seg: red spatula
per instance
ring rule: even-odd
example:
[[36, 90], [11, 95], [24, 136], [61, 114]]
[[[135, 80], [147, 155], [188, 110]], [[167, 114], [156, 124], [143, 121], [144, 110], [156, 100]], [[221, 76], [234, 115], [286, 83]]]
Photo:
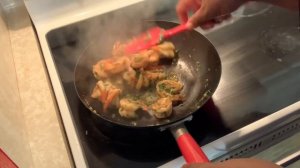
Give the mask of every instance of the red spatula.
[[135, 53], [142, 50], [148, 49], [155, 45], [159, 43], [163, 40], [171, 37], [175, 35], [184, 31], [188, 30], [188, 25], [186, 24], [182, 24], [180, 25], [175, 27], [168, 30], [163, 29], [159, 27], [155, 27], [150, 29], [146, 32], [137, 37], [125, 46], [125, 52], [131, 54], [131, 53]]

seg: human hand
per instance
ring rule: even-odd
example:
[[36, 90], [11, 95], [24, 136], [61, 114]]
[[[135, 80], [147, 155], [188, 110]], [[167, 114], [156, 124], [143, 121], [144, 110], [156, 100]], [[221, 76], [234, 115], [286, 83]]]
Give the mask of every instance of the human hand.
[[[230, 13], [234, 11], [248, 0], [179, 0], [176, 9], [179, 18], [182, 23], [184, 23], [188, 22], [188, 25], [190, 29], [200, 26], [205, 29], [210, 28], [214, 26], [214, 24], [222, 22], [224, 20], [229, 18], [230, 14]], [[190, 11], [194, 13], [191, 17], [192, 18], [188, 18], [188, 14]]]
[[268, 161], [256, 159], [234, 159], [223, 162], [215, 163], [199, 163], [187, 164], [182, 167], [183, 168], [281, 168], [281, 167]]

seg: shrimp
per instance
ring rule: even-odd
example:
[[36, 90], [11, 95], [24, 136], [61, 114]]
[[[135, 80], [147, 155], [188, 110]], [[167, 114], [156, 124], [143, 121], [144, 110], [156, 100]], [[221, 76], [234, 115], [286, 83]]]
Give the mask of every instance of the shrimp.
[[118, 99], [118, 98], [121, 93], [121, 89], [118, 88], [110, 83], [111, 82], [106, 81], [104, 82], [100, 80], [101, 81], [98, 81], [91, 95], [92, 98], [98, 98], [101, 103], [102, 101], [103, 105], [103, 111], [106, 112], [110, 104], [112, 104], [113, 101]]
[[136, 54], [133, 55], [131, 61], [131, 67], [137, 69], [142, 68], [148, 66], [149, 62], [149, 55], [151, 54], [150, 51], [143, 51], [143, 52]]
[[130, 67], [129, 67], [127, 71], [123, 73], [122, 78], [123, 76], [123, 78], [127, 83], [129, 86], [135, 87], [136, 84], [138, 79], [137, 79], [136, 75], [136, 71]]
[[144, 79], [142, 72], [139, 74], [138, 80], [136, 84], [136, 87], [134, 87], [138, 90], [140, 90], [142, 88]]
[[159, 68], [153, 69], [152, 69], [144, 71], [144, 74], [145, 78], [146, 78], [150, 81], [155, 81], [160, 80], [166, 78], [166, 74], [163, 69], [158, 67]]
[[150, 83], [149, 79], [145, 77], [143, 69], [136, 71], [130, 67], [125, 73], [124, 71], [122, 78], [126, 81], [128, 85], [138, 90], [139, 90], [143, 87], [147, 87], [151, 84]]
[[137, 116], [136, 112], [140, 107], [139, 102], [137, 101], [131, 100], [133, 99], [124, 98], [120, 100], [120, 104], [119, 113], [122, 117], [131, 118], [136, 118]]
[[174, 58], [175, 56], [175, 47], [173, 43], [169, 42], [163, 42], [162, 44], [152, 47], [152, 51], [153, 50], [159, 53], [160, 54], [160, 58]]
[[163, 58], [174, 58], [175, 54], [175, 46], [170, 42], [165, 42], [161, 44], [153, 47], [152, 48], [152, 49], [140, 52], [141, 53], [135, 54], [133, 55], [131, 61], [131, 67], [135, 68], [136, 69], [140, 68], [144, 68], [151, 65], [156, 65], [158, 64], [160, 59]]
[[146, 88], [150, 85], [150, 81], [145, 75], [145, 73], [143, 69], [142, 69], [138, 72], [140, 72], [138, 76], [138, 77], [135, 87], [138, 91], [139, 90], [142, 88]]
[[183, 88], [183, 84], [178, 81], [170, 80], [162, 80], [157, 83], [156, 88], [157, 94], [161, 97], [167, 97], [171, 98], [173, 102], [177, 102], [183, 100], [183, 96], [180, 93]]
[[96, 63], [93, 67], [93, 73], [95, 77], [95, 78], [99, 80], [104, 78], [108, 78], [108, 76], [118, 74], [126, 70], [129, 66], [130, 61], [129, 60], [127, 57], [121, 57], [117, 58], [113, 58], [101, 60]]
[[[106, 111], [112, 102], [116, 99], [118, 99], [118, 97], [120, 93], [120, 89], [110, 89], [107, 94], [107, 96], [106, 100], [103, 105], [103, 111], [106, 112]], [[118, 102], [117, 100], [116, 102]]]
[[166, 98], [159, 98], [151, 107], [153, 113], [156, 118], [165, 118], [169, 117], [172, 113], [172, 100], [168, 97], [164, 97]]
[[103, 61], [99, 61], [94, 65], [93, 66], [93, 74], [95, 78], [99, 80], [103, 78], [107, 78], [108, 76], [107, 72], [104, 71], [103, 66]]
[[124, 71], [128, 68], [129, 64], [129, 59], [126, 57], [118, 57], [120, 58], [110, 59], [102, 60], [103, 62], [103, 70], [109, 74], [114, 75], [114, 74], [118, 74]]
[[149, 66], [152, 65], [158, 65], [160, 58], [160, 57], [159, 53], [152, 50], [148, 51], [150, 52], [150, 54], [148, 58]]

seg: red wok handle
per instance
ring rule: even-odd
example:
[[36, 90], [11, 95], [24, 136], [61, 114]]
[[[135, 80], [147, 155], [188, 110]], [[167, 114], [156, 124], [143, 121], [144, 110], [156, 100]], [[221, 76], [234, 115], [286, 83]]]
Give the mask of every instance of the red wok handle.
[[208, 158], [194, 139], [189, 133], [183, 124], [180, 125], [172, 128], [171, 127], [171, 131], [176, 140], [182, 154], [187, 163], [203, 163], [210, 162]]
[[165, 31], [163, 36], [165, 37], [163, 38], [168, 38], [174, 35], [182, 32], [188, 30], [188, 28], [187, 24], [183, 24], [179, 25], [173, 28], [169, 29]]

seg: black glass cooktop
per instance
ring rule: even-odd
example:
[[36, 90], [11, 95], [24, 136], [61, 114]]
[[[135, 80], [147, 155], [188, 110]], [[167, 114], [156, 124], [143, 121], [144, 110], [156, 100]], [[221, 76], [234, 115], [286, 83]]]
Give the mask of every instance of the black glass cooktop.
[[[278, 31], [289, 31], [285, 28], [293, 28], [297, 20], [296, 13], [286, 11], [282, 9], [273, 8], [268, 12], [260, 16], [249, 18], [244, 18], [221, 29], [207, 34], [208, 39], [215, 45], [221, 57], [223, 69], [220, 85], [212, 98], [193, 116], [193, 120], [186, 123], [188, 129], [200, 145], [204, 145], [242, 127], [263, 117], [275, 112], [288, 105], [300, 100], [300, 65], [299, 40], [294, 44], [288, 44], [288, 49], [284, 53], [278, 52], [272, 53], [274, 48], [281, 51], [284, 44], [278, 46], [278, 39], [273, 39]], [[137, 136], [116, 129], [114, 133], [120, 135], [116, 138], [106, 133], [105, 128], [96, 127], [89, 112], [78, 99], [73, 82], [74, 70], [77, 60], [83, 51], [95, 37], [102, 39], [98, 32], [113, 29], [117, 32], [122, 30], [122, 22], [128, 22], [128, 15], [123, 15], [132, 9], [128, 8], [109, 13], [59, 28], [48, 33], [47, 38], [50, 50], [65, 93], [72, 117], [89, 167], [93, 168], [104, 167], [156, 167], [176, 158], [181, 155], [172, 135], [167, 131], [145, 136], [141, 135]], [[170, 10], [168, 14], [162, 13], [155, 17], [174, 21], [175, 16]], [[113, 42], [107, 39], [107, 43], [101, 45], [109, 45]], [[287, 18], [283, 20], [277, 20], [278, 16]], [[142, 19], [136, 15], [130, 14], [136, 19]], [[106, 25], [111, 23], [115, 25], [111, 27]], [[287, 33], [281, 39], [290, 35]], [[294, 34], [292, 38], [300, 35]], [[266, 42], [273, 40], [272, 44]], [[114, 18], [122, 18], [117, 20]]]

